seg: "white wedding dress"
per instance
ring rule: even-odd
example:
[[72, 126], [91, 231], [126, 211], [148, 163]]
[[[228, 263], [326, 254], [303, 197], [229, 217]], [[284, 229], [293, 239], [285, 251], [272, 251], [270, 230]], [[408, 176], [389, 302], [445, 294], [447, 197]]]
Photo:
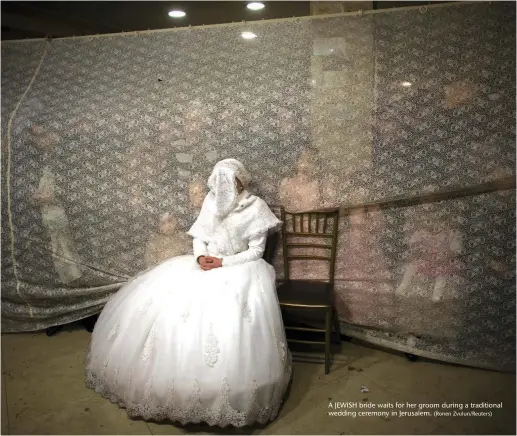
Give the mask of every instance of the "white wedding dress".
[[[202, 422], [223, 427], [229, 425], [239, 427], [257, 422], [263, 424], [277, 417], [291, 374], [291, 356], [287, 347], [275, 285], [274, 268], [261, 258], [268, 232], [279, 223], [262, 200], [245, 192], [234, 211], [214, 227], [209, 237], [203, 237], [203, 227], [195, 224], [189, 233], [194, 237], [194, 256], [175, 257], [140, 275], [124, 286], [106, 305], [96, 324], [86, 362], [87, 385], [126, 409], [129, 415], [155, 420], [166, 419], [184, 424]], [[223, 258], [223, 267], [204, 272], [195, 260], [201, 255], [209, 255]], [[253, 222], [254, 232], [248, 232], [240, 223]]]

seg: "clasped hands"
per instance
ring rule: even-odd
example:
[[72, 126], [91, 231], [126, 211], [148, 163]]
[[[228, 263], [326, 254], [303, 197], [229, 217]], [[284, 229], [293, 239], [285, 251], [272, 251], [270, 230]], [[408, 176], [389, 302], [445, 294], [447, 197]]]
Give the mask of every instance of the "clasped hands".
[[222, 267], [222, 259], [210, 256], [201, 256], [198, 258], [198, 262], [202, 270], [207, 271], [211, 270], [212, 269]]

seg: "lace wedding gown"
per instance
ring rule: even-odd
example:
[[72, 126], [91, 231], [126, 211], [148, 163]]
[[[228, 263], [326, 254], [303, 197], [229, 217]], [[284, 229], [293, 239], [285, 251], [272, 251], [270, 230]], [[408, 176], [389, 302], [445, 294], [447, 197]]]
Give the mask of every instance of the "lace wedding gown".
[[[184, 424], [204, 422], [222, 427], [230, 425], [239, 427], [257, 422], [263, 424], [276, 418], [291, 375], [291, 357], [287, 347], [275, 286], [275, 273], [273, 267], [261, 259], [268, 231], [263, 231], [246, 238], [238, 226], [231, 226], [231, 215], [209, 243], [194, 238], [194, 256], [183, 256], [172, 258], [129, 282], [108, 302], [97, 322], [87, 356], [86, 371], [88, 386], [126, 409], [129, 415], [156, 420], [166, 419]], [[202, 271], [195, 259], [202, 254], [223, 257], [223, 267], [207, 271]], [[238, 207], [253, 202], [249, 194]]]

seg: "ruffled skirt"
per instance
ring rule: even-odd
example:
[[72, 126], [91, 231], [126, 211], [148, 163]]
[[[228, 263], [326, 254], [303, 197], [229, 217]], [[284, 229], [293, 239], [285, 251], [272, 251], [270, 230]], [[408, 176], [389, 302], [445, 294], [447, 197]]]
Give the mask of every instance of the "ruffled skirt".
[[277, 415], [291, 376], [291, 356], [287, 347], [275, 286], [274, 268], [262, 260], [203, 272], [191, 256], [180, 256], [169, 260], [137, 277], [123, 287], [106, 305], [96, 325], [86, 360], [86, 374], [88, 386], [126, 409], [129, 415], [150, 420], [172, 420], [183, 424], [203, 422], [222, 427], [230, 425], [239, 427], [257, 422], [263, 424], [274, 419]]

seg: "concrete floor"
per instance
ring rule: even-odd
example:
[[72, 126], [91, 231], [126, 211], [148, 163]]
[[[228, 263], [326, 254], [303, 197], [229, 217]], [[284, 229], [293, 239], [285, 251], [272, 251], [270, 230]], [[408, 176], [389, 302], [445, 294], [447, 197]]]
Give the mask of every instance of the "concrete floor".
[[[423, 361], [410, 362], [402, 355], [380, 350], [353, 342], [344, 343], [329, 375], [324, 375], [323, 365], [315, 363], [295, 363], [293, 382], [287, 399], [277, 420], [267, 427], [242, 429], [215, 429], [205, 426], [180, 427], [128, 419], [125, 412], [85, 387], [83, 373], [84, 353], [91, 335], [78, 327], [71, 327], [52, 337], [47, 337], [44, 333], [2, 334], [2, 434], [184, 434], [188, 433], [211, 434], [464, 434], [515, 434], [515, 391], [516, 381], [514, 375]], [[503, 403], [503, 409], [493, 410], [493, 417], [394, 417], [387, 419], [376, 417], [333, 417], [328, 415], [329, 402], [383, 403], [388, 402], [411, 403], [476, 402]], [[360, 392], [363, 385], [369, 389], [368, 393]]]

